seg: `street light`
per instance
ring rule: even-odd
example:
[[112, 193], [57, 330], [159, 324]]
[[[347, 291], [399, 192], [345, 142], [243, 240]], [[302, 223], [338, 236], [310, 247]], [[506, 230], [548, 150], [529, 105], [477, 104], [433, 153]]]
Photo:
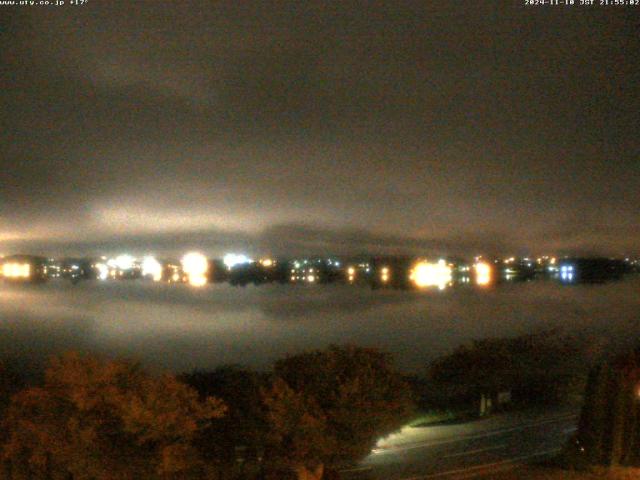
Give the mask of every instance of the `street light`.
[[202, 254], [196, 252], [192, 252], [185, 255], [182, 260], [182, 267], [185, 274], [187, 275], [188, 281], [192, 286], [204, 286], [207, 282], [206, 275], [208, 271], [209, 267], [208, 259]]

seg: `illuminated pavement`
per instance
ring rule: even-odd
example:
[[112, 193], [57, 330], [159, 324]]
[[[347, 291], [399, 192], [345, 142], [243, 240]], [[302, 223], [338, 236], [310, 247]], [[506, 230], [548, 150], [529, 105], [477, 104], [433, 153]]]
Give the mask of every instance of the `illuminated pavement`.
[[379, 441], [378, 446], [355, 470], [345, 472], [349, 478], [374, 478], [378, 480], [413, 480], [437, 478], [469, 478], [507, 469], [554, 454], [560, 450], [575, 430], [577, 416], [575, 411], [566, 409], [547, 413], [514, 413], [498, 415], [467, 423], [443, 426], [421, 427], [416, 428], [406, 427], [399, 432]]

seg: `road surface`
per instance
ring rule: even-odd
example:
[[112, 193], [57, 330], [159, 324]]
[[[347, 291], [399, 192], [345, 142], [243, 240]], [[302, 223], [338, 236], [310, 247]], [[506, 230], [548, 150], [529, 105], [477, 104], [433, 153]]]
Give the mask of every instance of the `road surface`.
[[576, 427], [577, 414], [575, 410], [563, 409], [549, 412], [508, 413], [470, 422], [450, 425], [416, 427], [405, 427], [400, 431], [380, 440], [374, 450], [358, 467], [343, 472], [346, 478], [364, 478], [380, 480], [413, 480], [473, 478], [501, 470], [510, 469], [527, 462], [536, 460], [555, 454], [564, 446]]

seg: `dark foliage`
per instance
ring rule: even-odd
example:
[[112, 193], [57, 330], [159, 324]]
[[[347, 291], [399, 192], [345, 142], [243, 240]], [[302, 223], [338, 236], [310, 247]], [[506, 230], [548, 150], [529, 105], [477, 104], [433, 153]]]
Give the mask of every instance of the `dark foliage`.
[[634, 352], [620, 356], [612, 360], [601, 364], [591, 371], [585, 394], [585, 400], [579, 424], [577, 439], [580, 450], [589, 463], [612, 465], [625, 465], [640, 466], [640, 348]]
[[526, 403], [546, 403], [555, 402], [567, 396], [575, 385], [580, 385], [587, 368], [580, 363], [580, 356], [576, 346], [571, 339], [561, 336], [555, 331], [546, 331], [541, 333], [510, 338], [489, 339], [474, 341], [471, 345], [459, 347], [454, 352], [431, 363], [428, 369], [428, 390], [426, 395], [431, 395], [431, 402], [441, 406], [474, 402], [481, 394], [493, 395], [500, 391], [511, 391], [515, 401]]

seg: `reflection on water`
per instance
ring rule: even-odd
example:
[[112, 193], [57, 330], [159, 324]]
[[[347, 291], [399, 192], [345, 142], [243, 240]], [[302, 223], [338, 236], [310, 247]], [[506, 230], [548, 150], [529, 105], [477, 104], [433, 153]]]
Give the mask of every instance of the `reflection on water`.
[[404, 370], [421, 371], [429, 360], [471, 339], [527, 333], [541, 328], [560, 327], [584, 335], [597, 335], [602, 341], [617, 342], [635, 338], [640, 325], [638, 288], [640, 280], [633, 279], [618, 283], [564, 287], [551, 282], [512, 284], [490, 289], [452, 289], [421, 292], [370, 289], [338, 285], [312, 287], [276, 286], [237, 288], [221, 285], [208, 285], [197, 290], [184, 285], [147, 284], [138, 282], [84, 283], [77, 285], [55, 281], [44, 285], [0, 285], [0, 350], [3, 356], [36, 361], [61, 350], [74, 349], [133, 357], [150, 366], [180, 371], [196, 368], [211, 368], [224, 363], [238, 363], [264, 369], [277, 357], [303, 349], [322, 347], [332, 343], [351, 343], [382, 348], [395, 354], [398, 363]]

